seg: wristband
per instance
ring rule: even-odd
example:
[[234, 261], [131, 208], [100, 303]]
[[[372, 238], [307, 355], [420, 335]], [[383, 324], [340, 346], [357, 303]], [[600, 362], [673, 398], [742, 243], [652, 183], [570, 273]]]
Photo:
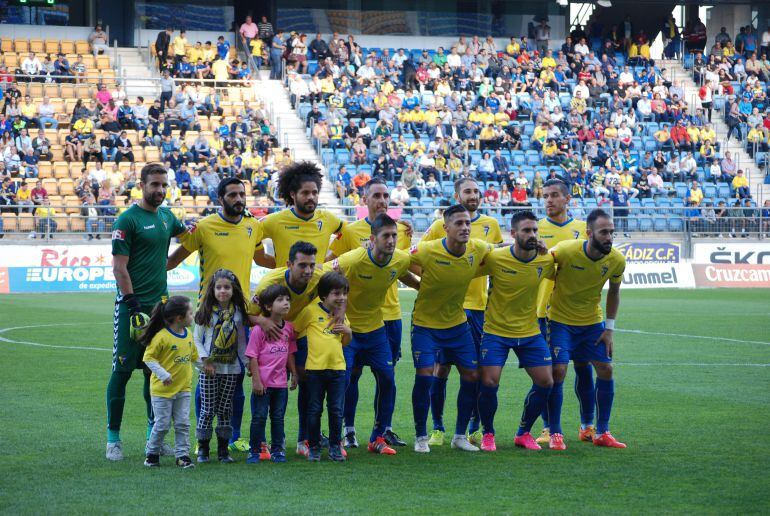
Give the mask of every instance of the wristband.
[[615, 319], [606, 319], [605, 322], [605, 330], [614, 330], [615, 328]]
[[137, 312], [141, 310], [141, 304], [138, 298], [133, 294], [127, 294], [122, 297], [121, 302], [125, 304], [128, 308], [130, 313]]

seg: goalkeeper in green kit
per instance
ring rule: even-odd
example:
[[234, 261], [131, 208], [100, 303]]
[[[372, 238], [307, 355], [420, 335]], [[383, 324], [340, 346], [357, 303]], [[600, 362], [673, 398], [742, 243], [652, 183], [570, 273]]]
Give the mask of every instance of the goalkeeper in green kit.
[[117, 285], [117, 294], [114, 311], [112, 372], [107, 388], [107, 439], [106, 458], [115, 461], [123, 459], [123, 454], [120, 431], [125, 401], [126, 386], [135, 368], [144, 370], [144, 394], [147, 410], [149, 436], [153, 423], [153, 417], [150, 394], [150, 372], [143, 363], [144, 348], [138, 342], [153, 306], [167, 296], [166, 262], [171, 238], [184, 233], [187, 229], [166, 207], [160, 207], [165, 198], [168, 182], [167, 170], [161, 164], [153, 163], [145, 166], [141, 171], [142, 199], [119, 216], [113, 227], [112, 240], [113, 270]]

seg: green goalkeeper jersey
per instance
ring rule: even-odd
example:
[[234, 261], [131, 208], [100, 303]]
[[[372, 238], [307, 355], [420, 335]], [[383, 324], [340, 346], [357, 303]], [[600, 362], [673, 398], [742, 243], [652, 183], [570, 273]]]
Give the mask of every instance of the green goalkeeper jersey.
[[168, 251], [171, 238], [186, 231], [185, 226], [166, 208], [160, 207], [156, 213], [145, 210], [138, 205], [133, 205], [118, 217], [113, 227], [112, 240], [112, 255], [125, 255], [129, 257], [127, 268], [132, 284], [134, 293], [139, 299], [142, 306], [153, 306], [167, 294], [167, 279], [166, 268]]

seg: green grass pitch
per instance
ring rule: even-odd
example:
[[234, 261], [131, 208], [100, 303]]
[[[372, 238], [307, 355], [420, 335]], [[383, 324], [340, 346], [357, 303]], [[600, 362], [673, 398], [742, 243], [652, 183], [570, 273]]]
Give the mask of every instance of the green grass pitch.
[[[145, 428], [140, 373], [130, 382], [122, 434], [126, 461], [110, 464], [105, 458], [105, 386], [110, 372], [113, 300], [111, 294], [0, 295], [0, 348], [3, 357], [0, 378], [0, 512], [9, 514], [46, 513], [191, 513], [203, 512], [258, 513], [597, 513], [760, 513], [769, 510], [770, 492], [767, 470], [770, 453], [768, 396], [770, 392], [770, 292], [757, 290], [623, 291], [616, 340], [616, 398], [611, 426], [615, 435], [630, 446], [625, 450], [600, 449], [577, 441], [577, 401], [571, 389], [574, 373], [570, 371], [565, 392], [566, 452], [525, 452], [511, 443], [529, 381], [512, 359], [503, 374], [497, 420], [498, 453], [466, 453], [442, 447], [425, 456], [412, 452], [411, 389], [413, 376], [407, 330], [404, 341], [405, 359], [397, 366], [398, 398], [394, 427], [411, 444], [393, 457], [371, 456], [365, 449], [351, 450], [347, 464], [309, 464], [293, 454], [296, 419], [295, 393], [291, 395], [287, 412], [288, 464], [245, 465], [245, 456], [237, 454], [237, 463], [229, 466], [213, 463], [183, 472], [163, 457], [161, 469], [149, 471], [142, 466]], [[373, 380], [367, 371], [362, 381], [357, 427], [365, 441], [372, 419]], [[452, 373], [445, 420], [453, 426], [458, 375]], [[403, 296], [404, 327], [408, 329], [413, 293], [405, 292]], [[247, 408], [242, 431], [248, 436], [249, 412]]]

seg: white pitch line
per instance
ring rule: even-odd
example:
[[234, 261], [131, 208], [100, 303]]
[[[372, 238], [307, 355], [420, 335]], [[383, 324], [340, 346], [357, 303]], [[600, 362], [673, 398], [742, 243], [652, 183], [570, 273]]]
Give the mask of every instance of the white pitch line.
[[618, 329], [614, 331], [622, 333], [627, 333], [648, 335], [672, 337], [677, 337], [694, 339], [711, 340], [730, 342], [736, 343], [755, 344], [770, 346], [770, 342], [756, 341], [730, 338], [724, 337], [683, 334], [659, 332], [652, 332], [640, 330], [628, 329]]
[[[81, 346], [55, 345], [24, 341], [18, 341], [0, 336], [0, 342], [5, 342], [13, 344], [21, 344], [36, 347], [60, 349], [65, 349], [91, 351], [112, 351], [108, 348], [104, 348]], [[56, 324], [51, 324], [35, 325], [4, 328], [0, 329], [0, 335], [10, 331], [48, 327], [69, 326], [75, 326], [81, 323], [58, 323]], [[110, 322], [102, 322], [100, 323], [91, 323], [94, 324], [113, 324]]]
[[770, 367], [770, 363], [645, 363], [623, 362], [615, 362], [615, 366], [665, 366], [700, 367]]

